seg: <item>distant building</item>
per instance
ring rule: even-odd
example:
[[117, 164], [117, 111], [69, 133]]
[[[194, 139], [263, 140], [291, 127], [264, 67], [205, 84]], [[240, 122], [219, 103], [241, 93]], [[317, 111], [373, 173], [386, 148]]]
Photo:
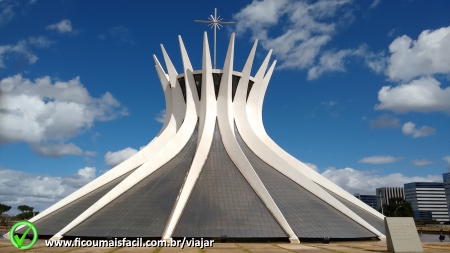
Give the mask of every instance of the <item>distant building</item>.
[[404, 185], [406, 201], [410, 202], [414, 211], [414, 219], [417, 220], [421, 219], [424, 220], [436, 220], [442, 222], [449, 221], [449, 213], [446, 198], [445, 196], [444, 183], [440, 182], [412, 182]]
[[450, 172], [448, 173], [444, 173], [443, 176], [443, 180], [445, 193], [447, 205], [449, 216], [449, 220], [450, 218]]
[[378, 207], [381, 207], [383, 205], [389, 205], [389, 199], [394, 198], [400, 198], [405, 199], [405, 195], [403, 187], [382, 187], [380, 188], [376, 188], [377, 204]]
[[365, 203], [376, 210], [378, 209], [377, 198], [377, 196], [375, 195], [364, 195], [357, 193], [353, 195]]
[[442, 174], [443, 178], [443, 179], [444, 184], [447, 180], [450, 180], [450, 172], [446, 173], [444, 173]]

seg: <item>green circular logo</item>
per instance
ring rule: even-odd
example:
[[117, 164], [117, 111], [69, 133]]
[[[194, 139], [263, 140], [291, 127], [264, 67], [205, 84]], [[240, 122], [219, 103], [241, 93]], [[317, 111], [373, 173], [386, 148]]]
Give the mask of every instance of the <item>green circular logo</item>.
[[[13, 225], [11, 228], [9, 237], [12, 244], [16, 247], [20, 249], [28, 249], [32, 247], [37, 241], [38, 237], [37, 229], [36, 228], [31, 222], [25, 221], [20, 221]], [[34, 231], [33, 232], [33, 238], [29, 244], [25, 245], [23, 245], [23, 243], [26, 237], [30, 230]], [[19, 237], [16, 233], [15, 235], [15, 230], [20, 226], [25, 226], [25, 231], [21, 237]]]

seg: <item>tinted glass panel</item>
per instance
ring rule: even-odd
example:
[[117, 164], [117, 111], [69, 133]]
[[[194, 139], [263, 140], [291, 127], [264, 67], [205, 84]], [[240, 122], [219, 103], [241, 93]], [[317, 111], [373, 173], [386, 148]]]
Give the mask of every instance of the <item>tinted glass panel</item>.
[[201, 94], [202, 78], [202, 74], [193, 74], [197, 90], [198, 96], [199, 96], [199, 100], [201, 100]]
[[247, 92], [247, 97], [246, 98], [248, 101], [248, 97], [251, 90], [253, 86], [254, 82], [250, 80], [249, 80]]
[[222, 77], [222, 73], [214, 73], [212, 74], [213, 76], [214, 86], [216, 98], [217, 99], [219, 91], [221, 79]]
[[[77, 217], [103, 196], [107, 193], [134, 171], [134, 169], [118, 178], [104, 185], [82, 197], [67, 205], [57, 210], [43, 218], [33, 223], [36, 227], [40, 236], [53, 236]], [[17, 232], [23, 233], [24, 228]], [[31, 229], [28, 233], [33, 234]]]
[[80, 236], [105, 237], [109, 236], [116, 237], [161, 237], [170, 214], [183, 182], [190, 167], [196, 148], [196, 139], [197, 133], [195, 132], [180, 153], [167, 163], [154, 172], [93, 215], [65, 234], [69, 236]]
[[234, 98], [236, 91], [239, 81], [242, 78], [239, 76], [233, 75], [232, 78], [232, 101], [234, 101]]
[[299, 238], [322, 238], [326, 237], [335, 238], [365, 238], [376, 237], [376, 235], [369, 231], [305, 189], [267, 164], [253, 153], [244, 142], [236, 129], [236, 137], [242, 149], [263, 183], [279, 208], [294, 231]]
[[229, 157], [224, 147], [217, 126], [215, 133], [211, 149], [209, 155], [178, 224], [172, 237], [218, 237], [224, 235], [229, 237], [252, 238], [285, 238], [287, 237], [279, 225]]
[[364, 210], [347, 200], [332, 192], [325, 189], [327, 191], [334, 197], [363, 219], [379, 231], [384, 234], [385, 234], [385, 232], [384, 221]]
[[183, 96], [183, 97], [186, 104], [186, 90], [185, 81], [184, 77], [180, 77], [182, 78], [178, 78], [178, 82], [181, 88]]

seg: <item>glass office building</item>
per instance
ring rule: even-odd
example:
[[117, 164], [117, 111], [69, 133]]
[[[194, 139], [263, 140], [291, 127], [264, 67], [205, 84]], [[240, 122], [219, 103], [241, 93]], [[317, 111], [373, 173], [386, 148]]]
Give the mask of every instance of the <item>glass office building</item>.
[[405, 199], [404, 187], [382, 187], [380, 188], [376, 188], [377, 206], [380, 207], [383, 205], [389, 205], [389, 199], [394, 198], [401, 198]]
[[435, 220], [441, 222], [449, 221], [449, 214], [448, 207], [445, 194], [444, 183], [440, 182], [411, 182], [413, 183], [404, 184], [405, 194], [406, 201], [410, 202], [414, 211], [414, 220]]
[[357, 193], [353, 195], [359, 199], [363, 202], [367, 204], [369, 206], [375, 209], [376, 210], [378, 209], [377, 196], [375, 195], [365, 195]]

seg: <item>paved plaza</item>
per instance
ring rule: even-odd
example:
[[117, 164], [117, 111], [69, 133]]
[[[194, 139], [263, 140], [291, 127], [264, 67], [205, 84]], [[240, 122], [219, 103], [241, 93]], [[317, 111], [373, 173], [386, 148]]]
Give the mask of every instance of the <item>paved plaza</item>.
[[[158, 253], [175, 252], [198, 253], [236, 253], [241, 252], [268, 253], [272, 252], [277, 253], [300, 252], [305, 253], [336, 252], [349, 253], [372, 252], [387, 252], [387, 247], [385, 242], [381, 241], [359, 242], [337, 242], [328, 244], [314, 243], [291, 244], [285, 243], [214, 243], [214, 247], [201, 249], [199, 248], [186, 248], [182, 249], [178, 248], [50, 248], [46, 247], [43, 240], [39, 240], [33, 248], [24, 251], [29, 252], [68, 252], [79, 253], [84, 252], [89, 253], [100, 252], [104, 253], [115, 252], [119, 253], [132, 252], [153, 252]], [[450, 252], [450, 242], [434, 242], [432, 243], [422, 243], [425, 252], [434, 253], [446, 253]], [[25, 252], [16, 248], [7, 240], [0, 240], [0, 252], [4, 253], [17, 252]]]

